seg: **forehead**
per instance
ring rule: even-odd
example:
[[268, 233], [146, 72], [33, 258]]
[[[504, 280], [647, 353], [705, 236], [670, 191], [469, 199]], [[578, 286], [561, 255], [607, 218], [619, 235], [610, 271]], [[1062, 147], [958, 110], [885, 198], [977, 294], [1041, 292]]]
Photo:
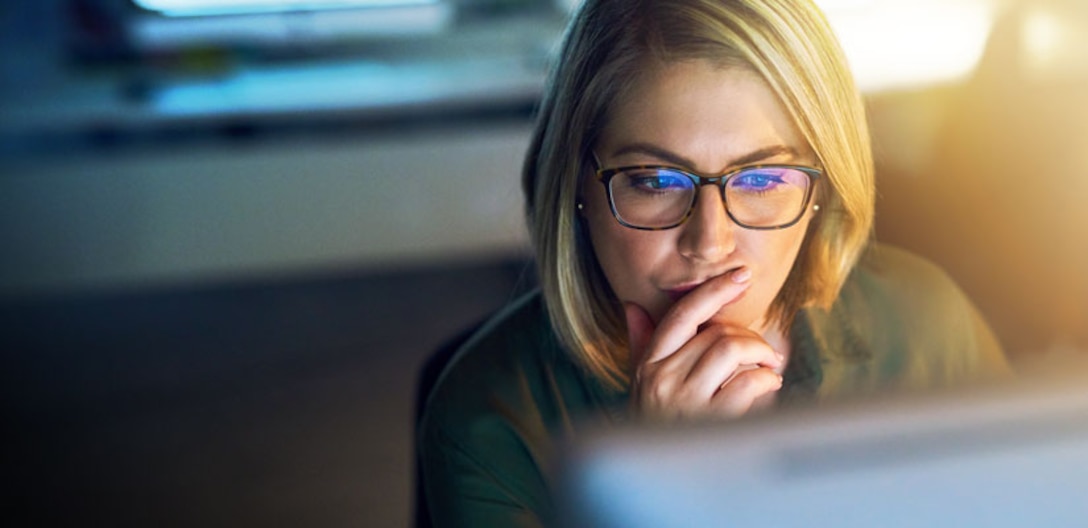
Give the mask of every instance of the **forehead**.
[[[627, 146], [641, 144], [651, 145], [691, 161], [694, 169], [709, 172], [718, 172], [731, 167], [732, 162], [756, 151], [779, 145], [806, 155], [810, 150], [789, 114], [769, 86], [754, 71], [743, 67], [718, 65], [704, 60], [693, 60], [652, 66], [612, 107], [598, 146], [601, 155], [608, 157], [625, 150]], [[650, 155], [622, 154], [624, 161], [660, 161]]]

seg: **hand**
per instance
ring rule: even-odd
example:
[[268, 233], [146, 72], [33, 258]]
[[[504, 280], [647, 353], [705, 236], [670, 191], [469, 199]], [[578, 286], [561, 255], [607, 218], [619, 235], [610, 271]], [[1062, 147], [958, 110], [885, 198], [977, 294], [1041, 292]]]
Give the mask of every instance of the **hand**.
[[740, 298], [748, 287], [748, 275], [743, 269], [710, 279], [677, 301], [666, 313], [656, 327], [644, 308], [634, 303], [624, 303], [629, 338], [630, 354], [635, 375], [632, 381], [631, 400], [638, 413], [654, 418], [736, 417], [745, 414], [757, 399], [772, 394], [782, 386], [782, 379], [776, 370], [783, 367], [784, 360], [758, 333], [739, 325], [711, 320], [721, 307]]

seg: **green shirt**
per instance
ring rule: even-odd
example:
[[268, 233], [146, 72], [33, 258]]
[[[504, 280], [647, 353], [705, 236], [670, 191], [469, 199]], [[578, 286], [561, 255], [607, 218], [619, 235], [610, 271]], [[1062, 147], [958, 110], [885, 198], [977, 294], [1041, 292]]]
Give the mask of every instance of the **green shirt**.
[[[559, 442], [578, 434], [580, 428], [621, 420], [627, 405], [627, 392], [610, 390], [585, 371], [554, 337], [540, 293], [532, 293], [500, 312], [460, 349], [432, 391], [418, 429], [419, 452], [427, 503], [435, 526], [541, 526], [553, 521], [554, 507], [550, 490]], [[799, 313], [790, 332], [791, 354], [778, 400], [780, 405], [811, 403], [869, 394], [879, 390], [940, 388], [1008, 374], [1008, 366], [994, 336], [962, 291], [937, 267], [913, 255], [885, 246], [873, 245], [856, 268], [830, 310], [806, 309]]]

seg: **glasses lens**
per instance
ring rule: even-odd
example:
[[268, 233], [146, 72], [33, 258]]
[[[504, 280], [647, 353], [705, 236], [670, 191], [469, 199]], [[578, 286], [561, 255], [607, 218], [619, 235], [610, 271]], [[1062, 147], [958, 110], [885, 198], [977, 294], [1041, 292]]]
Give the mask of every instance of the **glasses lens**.
[[610, 186], [614, 209], [620, 220], [628, 225], [647, 228], [655, 228], [671, 226], [680, 222], [687, 214], [693, 202], [696, 188], [693, 181], [682, 172], [665, 168], [630, 169], [617, 174], [611, 179]]
[[775, 227], [791, 223], [799, 217], [804, 207], [811, 179], [808, 174], [798, 169], [782, 167], [764, 167], [743, 170], [730, 177], [725, 186], [725, 200], [730, 213], [737, 222], [750, 227]]

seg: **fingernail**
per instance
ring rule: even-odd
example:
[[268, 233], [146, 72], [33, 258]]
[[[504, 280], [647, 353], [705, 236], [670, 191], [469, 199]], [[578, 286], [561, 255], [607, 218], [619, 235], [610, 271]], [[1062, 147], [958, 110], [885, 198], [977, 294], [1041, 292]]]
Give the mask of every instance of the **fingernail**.
[[743, 283], [748, 281], [751, 277], [751, 272], [749, 268], [743, 267], [735, 270], [731, 276], [731, 281], [738, 283]]

